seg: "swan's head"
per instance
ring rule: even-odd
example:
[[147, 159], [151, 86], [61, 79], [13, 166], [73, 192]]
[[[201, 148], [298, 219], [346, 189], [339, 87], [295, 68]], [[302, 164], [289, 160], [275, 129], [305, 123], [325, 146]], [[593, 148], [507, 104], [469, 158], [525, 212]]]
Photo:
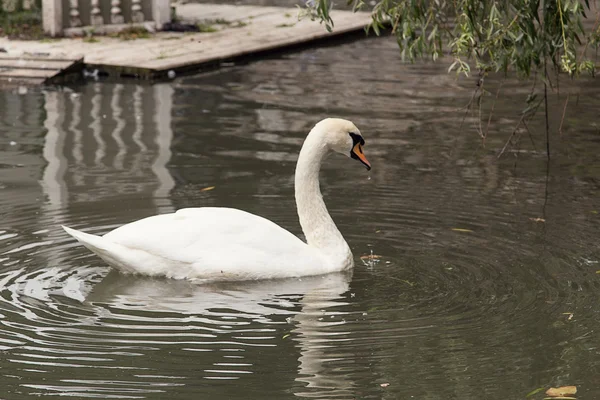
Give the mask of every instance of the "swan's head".
[[334, 118], [328, 118], [321, 121], [315, 126], [314, 130], [322, 133], [322, 139], [330, 150], [343, 154], [354, 159], [359, 160], [369, 171], [372, 167], [363, 152], [363, 148], [365, 141], [358, 128], [349, 120]]

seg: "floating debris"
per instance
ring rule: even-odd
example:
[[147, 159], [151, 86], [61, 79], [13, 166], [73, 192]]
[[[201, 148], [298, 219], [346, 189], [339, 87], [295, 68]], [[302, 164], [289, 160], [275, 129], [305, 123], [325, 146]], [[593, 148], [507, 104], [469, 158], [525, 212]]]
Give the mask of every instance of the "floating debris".
[[360, 257], [364, 265], [370, 268], [372, 268], [377, 264], [379, 263], [382, 256], [374, 254], [372, 249], [370, 255], [364, 255]]
[[564, 387], [552, 388], [551, 388], [546, 391], [546, 395], [550, 396], [551, 398], [574, 399], [573, 397], [564, 397], [567, 396], [572, 396], [576, 394], [577, 390], [576, 386], [562, 386]]
[[459, 232], [469, 232], [467, 233], [473, 232], [473, 230], [461, 228], [452, 228], [452, 231]]
[[572, 312], [565, 312], [561, 314], [566, 315], [568, 315], [567, 320], [570, 321], [573, 319], [574, 315]]

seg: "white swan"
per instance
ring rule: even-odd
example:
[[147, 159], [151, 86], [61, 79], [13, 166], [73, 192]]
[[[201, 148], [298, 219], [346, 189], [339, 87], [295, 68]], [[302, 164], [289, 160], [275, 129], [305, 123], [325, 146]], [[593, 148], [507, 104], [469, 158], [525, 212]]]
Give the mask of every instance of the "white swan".
[[359, 160], [370, 170], [370, 165], [362, 151], [364, 140], [356, 126], [351, 121], [330, 118], [321, 121], [310, 131], [300, 151], [295, 174], [295, 195], [300, 223], [306, 237], [307, 243], [269, 220], [237, 209], [207, 207], [181, 209], [174, 213], [152, 216], [122, 226], [101, 237], [82, 232], [63, 226], [68, 233], [112, 266], [123, 272], [190, 280], [245, 280], [283, 278], [324, 274], [353, 267], [353, 257], [349, 247], [330, 216], [323, 201], [319, 186], [319, 173], [322, 161], [330, 152], [338, 152]]

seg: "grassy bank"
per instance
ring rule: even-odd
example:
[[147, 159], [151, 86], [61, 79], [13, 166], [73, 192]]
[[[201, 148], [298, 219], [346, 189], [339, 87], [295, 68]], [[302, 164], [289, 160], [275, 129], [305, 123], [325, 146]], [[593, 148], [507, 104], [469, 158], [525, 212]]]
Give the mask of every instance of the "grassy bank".
[[4, 12], [0, 11], [0, 36], [8, 37], [12, 39], [33, 40], [39, 40], [44, 37], [41, 11], [28, 11]]

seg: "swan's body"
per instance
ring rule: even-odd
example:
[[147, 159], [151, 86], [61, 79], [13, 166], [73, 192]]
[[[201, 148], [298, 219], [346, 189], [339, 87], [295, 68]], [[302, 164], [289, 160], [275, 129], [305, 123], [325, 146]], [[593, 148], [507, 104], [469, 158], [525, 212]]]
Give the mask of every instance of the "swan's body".
[[306, 139], [299, 156], [295, 178], [295, 195], [300, 221], [307, 243], [269, 220], [237, 209], [208, 207], [183, 209], [173, 213], [154, 216], [133, 222], [118, 228], [101, 237], [64, 227], [66, 231], [112, 266], [123, 272], [182, 279], [205, 280], [241, 280], [282, 278], [322, 274], [347, 269], [353, 267], [353, 257], [351, 251], [326, 209], [319, 187], [318, 177], [322, 159], [334, 150], [358, 159], [370, 169], [369, 163], [361, 152], [364, 141], [357, 128], [349, 121], [338, 119], [325, 119], [315, 126]]
[[162, 275], [172, 278], [185, 278], [215, 280], [244, 280], [266, 278], [281, 278], [299, 275], [312, 275], [338, 270], [328, 264], [317, 250], [309, 246], [287, 230], [264, 218], [237, 209], [205, 207], [182, 209], [174, 213], [154, 216], [130, 223], [114, 230], [101, 237], [86, 234], [66, 228], [67, 232], [80, 241], [111, 265], [124, 272], [137, 273], [148, 275]]

